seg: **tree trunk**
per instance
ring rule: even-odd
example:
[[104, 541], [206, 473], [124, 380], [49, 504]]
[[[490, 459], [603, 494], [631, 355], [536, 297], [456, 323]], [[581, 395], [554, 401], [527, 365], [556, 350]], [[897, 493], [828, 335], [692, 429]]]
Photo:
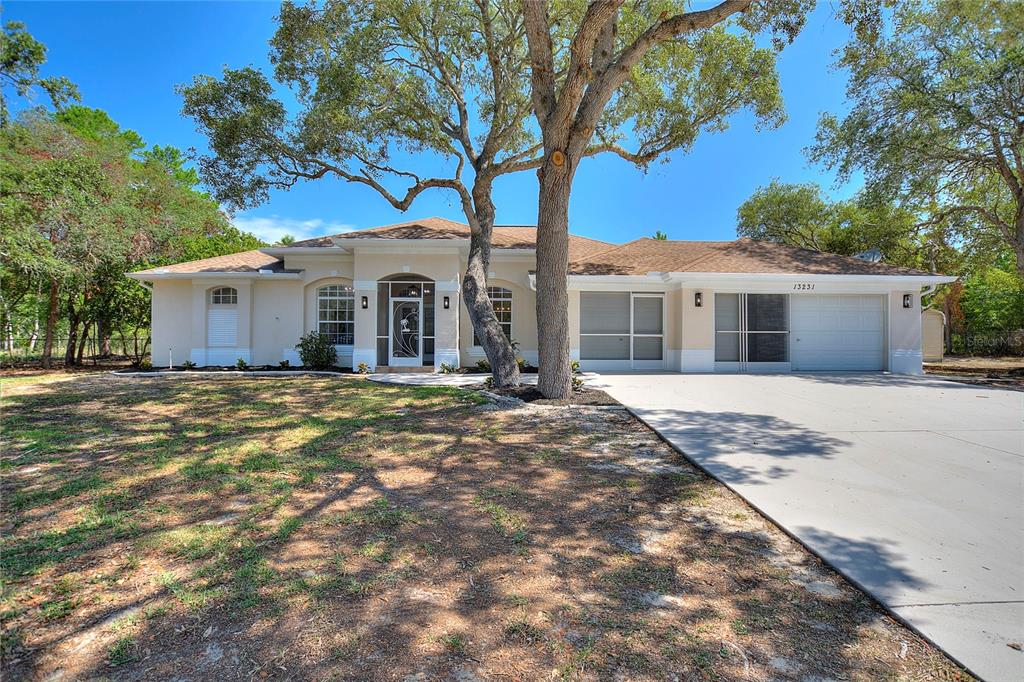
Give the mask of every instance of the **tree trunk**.
[[1015, 233], [1015, 240], [1012, 246], [1014, 250], [1016, 259], [1016, 268], [1019, 276], [1024, 277], [1024, 199], [1021, 199], [1017, 206], [1015, 214], [1015, 223], [1014, 227]]
[[490, 251], [495, 211], [491, 196], [491, 180], [481, 174], [477, 176], [473, 188], [474, 211], [466, 213], [471, 229], [470, 248], [466, 270], [463, 280], [463, 292], [465, 303], [472, 325], [491, 366], [493, 385], [499, 387], [520, 385], [521, 377], [516, 357], [509, 339], [505, 335], [494, 313], [493, 306], [488, 296], [486, 278], [490, 262]]
[[45, 331], [44, 344], [41, 363], [43, 367], [48, 369], [52, 367], [52, 356], [54, 337], [59, 310], [58, 301], [58, 284], [56, 278], [51, 278], [50, 283], [48, 310], [48, 314]]
[[538, 388], [544, 396], [553, 399], [567, 399], [572, 393], [572, 374], [570, 365], [567, 282], [568, 260], [568, 208], [572, 179], [571, 160], [562, 156], [562, 165], [554, 165], [551, 153], [548, 158], [538, 175], [540, 184], [537, 235], [537, 283], [536, 306], [539, 335], [539, 365]]
[[82, 365], [84, 352], [89, 336], [90, 323], [86, 321], [83, 325], [82, 334], [79, 340], [76, 358], [76, 365]]
[[111, 346], [111, 326], [108, 320], [99, 319], [96, 323], [96, 336], [99, 344], [98, 353], [99, 357], [104, 358], [108, 358], [112, 355]]
[[73, 294], [69, 294], [68, 299], [68, 337], [65, 354], [65, 358], [64, 362], [65, 366], [70, 366], [75, 365], [78, 335], [78, 330], [80, 322], [80, 310], [76, 310], [74, 305]]

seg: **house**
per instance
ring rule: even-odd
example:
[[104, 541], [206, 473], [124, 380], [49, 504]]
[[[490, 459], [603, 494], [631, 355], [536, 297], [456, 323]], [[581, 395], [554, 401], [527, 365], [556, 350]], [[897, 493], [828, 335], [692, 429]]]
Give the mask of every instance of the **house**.
[[[751, 240], [700, 242], [641, 239], [618, 245], [571, 235], [568, 285], [571, 356], [591, 370], [667, 370], [694, 372], [858, 370], [914, 374], [922, 372], [921, 293], [951, 278], [891, 265]], [[439, 218], [429, 218], [131, 273], [130, 277], [152, 286], [152, 360], [155, 367], [191, 360], [198, 365], [232, 365], [240, 358], [251, 364], [299, 363], [294, 344], [305, 331], [319, 330], [336, 345], [341, 366], [439, 367], [443, 363], [467, 366], [484, 358], [460, 298], [460, 283], [470, 243], [467, 225]], [[535, 228], [524, 226], [496, 226], [487, 287], [500, 323], [526, 360], [537, 364], [537, 326], [535, 312]]]

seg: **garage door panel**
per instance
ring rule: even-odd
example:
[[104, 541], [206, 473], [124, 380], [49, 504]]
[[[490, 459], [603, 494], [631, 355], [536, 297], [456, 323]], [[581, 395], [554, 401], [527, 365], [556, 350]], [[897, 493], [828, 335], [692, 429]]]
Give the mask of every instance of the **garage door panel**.
[[792, 360], [794, 370], [850, 370], [875, 371], [884, 369], [884, 302], [882, 296], [868, 295], [793, 295], [791, 306]]

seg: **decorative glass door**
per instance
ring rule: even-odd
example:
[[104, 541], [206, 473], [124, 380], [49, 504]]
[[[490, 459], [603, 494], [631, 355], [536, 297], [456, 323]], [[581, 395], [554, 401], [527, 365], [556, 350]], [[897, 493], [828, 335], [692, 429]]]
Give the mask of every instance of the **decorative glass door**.
[[421, 345], [422, 329], [422, 300], [418, 298], [414, 299], [397, 299], [391, 298], [390, 364], [394, 366], [417, 366], [422, 364], [422, 349]]

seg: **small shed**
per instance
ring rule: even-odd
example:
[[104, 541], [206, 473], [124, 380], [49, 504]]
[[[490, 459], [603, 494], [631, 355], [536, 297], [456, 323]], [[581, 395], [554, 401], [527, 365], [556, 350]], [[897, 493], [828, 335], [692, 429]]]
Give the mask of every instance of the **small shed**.
[[924, 362], [941, 362], [943, 359], [945, 343], [945, 316], [943, 312], [934, 308], [929, 308], [922, 311], [922, 353]]

